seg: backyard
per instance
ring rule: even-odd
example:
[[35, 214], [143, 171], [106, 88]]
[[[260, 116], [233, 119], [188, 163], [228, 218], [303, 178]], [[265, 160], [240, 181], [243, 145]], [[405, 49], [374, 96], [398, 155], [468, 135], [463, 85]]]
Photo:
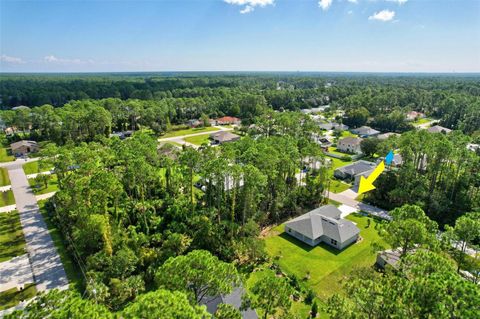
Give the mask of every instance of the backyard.
[[[380, 238], [375, 228], [376, 220], [357, 214], [351, 214], [345, 218], [357, 224], [360, 229], [361, 241], [340, 251], [323, 244], [315, 247], [311, 247], [287, 235], [283, 230], [283, 225], [278, 226], [271, 230], [265, 239], [266, 249], [269, 255], [274, 258], [284, 272], [295, 275], [299, 279], [304, 278], [309, 274], [309, 279], [305, 281], [305, 285], [314, 290], [317, 296], [321, 301], [325, 302], [328, 297], [341, 290], [342, 285], [342, 281], [354, 267], [369, 266], [374, 264], [377, 255], [372, 251], [371, 244], [374, 243], [385, 245], [384, 241]], [[370, 225], [367, 229], [367, 219], [372, 220]]]
[[24, 246], [25, 248], [25, 241], [23, 232], [18, 212], [16, 211], [5, 213], [0, 213], [0, 262], [3, 262], [17, 256], [25, 254]]

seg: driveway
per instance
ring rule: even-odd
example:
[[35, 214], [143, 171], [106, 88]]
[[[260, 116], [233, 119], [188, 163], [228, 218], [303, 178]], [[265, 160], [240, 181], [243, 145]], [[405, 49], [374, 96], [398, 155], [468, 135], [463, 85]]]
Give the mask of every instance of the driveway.
[[337, 194], [329, 191], [329, 198], [340, 203], [351, 207], [377, 217], [388, 220], [391, 220], [391, 217], [386, 210], [355, 200], [355, 197], [359, 195], [352, 190], [350, 189], [345, 191]]
[[215, 131], [211, 131], [196, 133], [179, 136], [177, 136], [166, 138], [161, 138], [157, 140], [160, 142], [166, 142], [170, 141], [171, 142], [175, 142], [183, 145], [184, 144], [191, 147], [198, 148], [199, 146], [185, 141], [184, 138], [189, 137], [197, 136], [215, 133], [221, 131], [231, 131], [234, 129], [232, 128], [228, 128], [220, 126], [213, 126], [219, 130]]
[[20, 256], [15, 257], [7, 261], [0, 263], [0, 292], [13, 288], [23, 287], [26, 284], [35, 282], [34, 281], [32, 270], [28, 257], [28, 253]]
[[17, 163], [8, 165], [7, 167], [17, 208], [25, 237], [27, 251], [30, 257], [31, 266], [33, 270], [37, 291], [44, 291], [52, 289], [68, 289], [68, 281], [60, 257], [57, 252], [46, 225], [41, 214], [35, 197], [30, 187], [25, 174], [21, 165], [26, 162], [24, 160]]

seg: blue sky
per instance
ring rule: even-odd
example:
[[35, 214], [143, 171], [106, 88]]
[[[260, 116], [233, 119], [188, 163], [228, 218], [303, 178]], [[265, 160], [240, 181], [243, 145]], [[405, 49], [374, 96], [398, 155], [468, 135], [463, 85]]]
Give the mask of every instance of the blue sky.
[[14, 1], [0, 0], [0, 71], [5, 72], [27, 71], [34, 72], [152, 71], [358, 71], [384, 72], [480, 72], [480, 0], [224, 0], [76, 1], [72, 0], [56, 1]]

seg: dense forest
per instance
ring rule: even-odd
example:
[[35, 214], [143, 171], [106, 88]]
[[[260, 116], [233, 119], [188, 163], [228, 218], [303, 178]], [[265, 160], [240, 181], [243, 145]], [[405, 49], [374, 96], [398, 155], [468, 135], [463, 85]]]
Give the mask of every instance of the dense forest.
[[[27, 138], [42, 142], [38, 171], [52, 168], [60, 190], [45, 204], [45, 212], [61, 232], [63, 241], [81, 278], [79, 287], [63, 292], [54, 291], [40, 296], [23, 311], [14, 313], [11, 318], [34, 318], [50, 316], [57, 318], [209, 318], [202, 305], [207, 296], [230, 293], [236, 285], [246, 286], [247, 279], [267, 264], [269, 269], [245, 293], [244, 306], [257, 309], [263, 318], [300, 318], [291, 306], [296, 302], [308, 305], [310, 318], [319, 313], [332, 318], [478, 318], [480, 263], [466, 253], [467, 246], [478, 247], [480, 239], [480, 155], [466, 147], [470, 143], [480, 143], [480, 80], [474, 76], [400, 76], [320, 74], [193, 74], [31, 75], [0, 75], [1, 123], [10, 128], [8, 142]], [[292, 276], [279, 266], [277, 257], [267, 253], [263, 232], [330, 201], [327, 195], [333, 176], [333, 164], [315, 141], [323, 133], [312, 117], [298, 111], [328, 104], [330, 108], [321, 113], [328, 118], [355, 127], [369, 125], [382, 131], [403, 133], [384, 140], [366, 138], [362, 146], [367, 159], [374, 160], [391, 150], [402, 155], [403, 165], [390, 168], [378, 178], [375, 190], [364, 195], [362, 200], [390, 211], [394, 221], [374, 221], [384, 247], [370, 247], [376, 251], [390, 247], [400, 249], [402, 258], [397, 269], [376, 270], [371, 267], [359, 267], [345, 272], [343, 290], [323, 299], [306, 287], [307, 280]], [[224, 115], [241, 117], [242, 126], [234, 130], [242, 139], [216, 147], [203, 145], [197, 148], [160, 144], [157, 137], [185, 126], [187, 120]], [[451, 134], [433, 133], [417, 129], [405, 119], [405, 113], [412, 110], [423, 112], [437, 123], [453, 130]], [[234, 307], [221, 306], [214, 318], [242, 318]], [[121, 139], [109, 134], [126, 130], [135, 131], [131, 138]], [[459, 274], [467, 270], [475, 276], [474, 283]]]

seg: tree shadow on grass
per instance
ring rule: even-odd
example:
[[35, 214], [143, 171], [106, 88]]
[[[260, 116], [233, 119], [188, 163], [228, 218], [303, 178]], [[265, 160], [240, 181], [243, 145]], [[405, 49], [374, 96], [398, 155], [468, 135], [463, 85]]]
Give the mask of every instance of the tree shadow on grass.
[[339, 250], [322, 242], [321, 242], [317, 245], [312, 247], [312, 246], [306, 244], [292, 236], [288, 235], [285, 231], [278, 236], [286, 240], [307, 252], [309, 252], [315, 248], [318, 247], [325, 250], [333, 255], [337, 256], [346, 250], [351, 246], [355, 244], [353, 243], [347, 247], [341, 250]]

